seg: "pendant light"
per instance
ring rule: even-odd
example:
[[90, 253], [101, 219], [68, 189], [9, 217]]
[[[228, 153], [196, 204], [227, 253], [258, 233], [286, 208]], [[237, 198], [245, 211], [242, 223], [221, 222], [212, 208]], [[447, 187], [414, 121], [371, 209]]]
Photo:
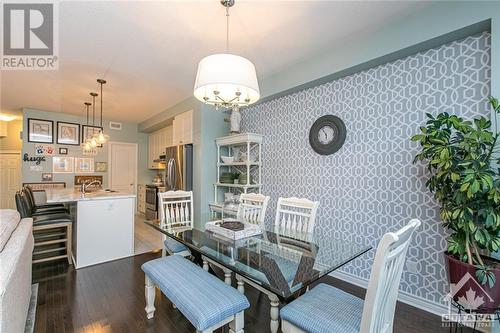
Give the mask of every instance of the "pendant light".
[[247, 59], [243, 57], [229, 53], [229, 8], [234, 5], [235, 0], [220, 0], [221, 4], [226, 8], [226, 53], [210, 55], [202, 59], [199, 63], [194, 88], [194, 96], [199, 100], [206, 104], [213, 105], [218, 109], [219, 107], [230, 108], [234, 109], [242, 106], [246, 106], [256, 102], [260, 98], [260, 94], [255, 67], [253, 63]]
[[[86, 142], [82, 142], [81, 147], [83, 151], [83, 154], [86, 155], [91, 154], [92, 150], [89, 140], [84, 141]], [[89, 125], [89, 106], [92, 104], [88, 102], [85, 102], [84, 104], [86, 108], [86, 125]]]
[[[93, 92], [91, 92], [90, 95], [91, 95], [93, 100], [92, 105], [93, 109], [92, 122], [92, 126], [95, 126], [95, 99], [98, 95], [97, 93]], [[91, 138], [87, 139], [87, 141], [93, 149], [94, 148], [98, 147], [99, 144], [94, 134]]]
[[107, 83], [106, 80], [102, 79], [97, 79], [97, 81], [100, 85], [100, 95], [101, 99], [100, 104], [100, 128], [101, 126], [100, 132], [96, 135], [96, 139], [99, 144], [101, 145], [109, 141], [109, 136], [104, 134], [102, 119], [103, 121], [103, 85]]

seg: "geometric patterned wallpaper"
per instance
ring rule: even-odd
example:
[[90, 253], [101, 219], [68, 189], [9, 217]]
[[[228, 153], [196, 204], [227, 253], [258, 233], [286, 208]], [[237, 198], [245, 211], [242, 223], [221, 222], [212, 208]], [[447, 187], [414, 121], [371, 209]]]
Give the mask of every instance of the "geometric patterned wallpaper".
[[[409, 250], [408, 260], [417, 264], [417, 274], [404, 270], [400, 290], [438, 304], [448, 290], [446, 274], [442, 252], [446, 248], [445, 233], [439, 221], [437, 204], [425, 187], [426, 171], [422, 165], [411, 165], [418, 148], [417, 143], [410, 142], [410, 138], [426, 120], [425, 113], [435, 114], [445, 111], [467, 118], [483, 115], [489, 118], [490, 111], [486, 98], [490, 92], [490, 34], [485, 32], [345, 77], [244, 109], [242, 113], [242, 131], [264, 134], [262, 169], [262, 193], [271, 196], [270, 208], [274, 211], [278, 196], [306, 197], [320, 202], [315, 232], [345, 238], [353, 242], [368, 243], [375, 249], [383, 234], [400, 228], [412, 218], [419, 218], [423, 223]], [[347, 126], [347, 136], [344, 146], [333, 155], [323, 156], [316, 154], [309, 145], [308, 138], [309, 129], [317, 118], [327, 114], [338, 115]], [[364, 279], [369, 278], [375, 250], [342, 267], [343, 271]]]

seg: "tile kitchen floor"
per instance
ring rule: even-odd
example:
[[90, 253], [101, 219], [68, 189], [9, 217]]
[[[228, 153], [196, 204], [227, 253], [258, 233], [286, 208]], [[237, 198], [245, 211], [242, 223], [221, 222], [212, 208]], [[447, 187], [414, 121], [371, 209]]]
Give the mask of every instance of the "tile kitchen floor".
[[134, 245], [134, 251], [135, 255], [162, 249], [162, 235], [150, 227], [144, 224], [145, 217], [141, 214], [137, 214], [135, 217]]

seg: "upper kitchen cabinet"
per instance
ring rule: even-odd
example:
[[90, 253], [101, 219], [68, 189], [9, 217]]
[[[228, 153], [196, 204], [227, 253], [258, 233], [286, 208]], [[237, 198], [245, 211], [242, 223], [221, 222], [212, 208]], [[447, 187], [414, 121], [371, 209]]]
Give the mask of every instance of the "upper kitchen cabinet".
[[158, 160], [160, 156], [165, 154], [165, 148], [173, 144], [172, 137], [172, 133], [173, 131], [172, 126], [169, 126], [154, 132], [149, 135], [148, 148], [148, 165], [149, 169], [164, 169], [165, 167], [164, 163], [155, 162], [155, 160]]
[[180, 114], [175, 117], [173, 123], [173, 145], [180, 145], [189, 144], [193, 142], [193, 111], [191, 110]]

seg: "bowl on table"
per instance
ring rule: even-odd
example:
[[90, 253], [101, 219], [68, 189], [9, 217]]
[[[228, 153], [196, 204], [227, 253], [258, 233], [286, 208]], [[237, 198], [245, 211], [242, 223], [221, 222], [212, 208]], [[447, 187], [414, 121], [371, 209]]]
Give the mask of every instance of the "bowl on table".
[[232, 156], [221, 156], [221, 161], [222, 159], [223, 163], [233, 163], [234, 161], [234, 157]]

